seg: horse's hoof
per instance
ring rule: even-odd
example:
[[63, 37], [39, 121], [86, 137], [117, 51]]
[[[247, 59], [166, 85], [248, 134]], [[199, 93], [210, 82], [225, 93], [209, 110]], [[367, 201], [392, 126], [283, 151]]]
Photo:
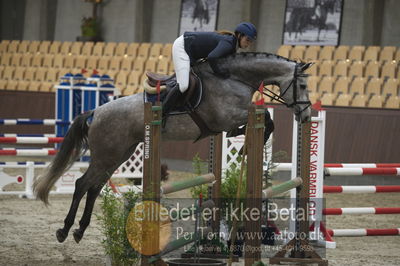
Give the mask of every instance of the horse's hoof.
[[244, 127], [240, 128], [236, 128], [232, 130], [227, 132], [226, 135], [227, 138], [234, 137], [241, 135], [244, 135], [246, 131], [246, 128]]
[[238, 130], [239, 129], [234, 129], [232, 130], [227, 132], [226, 135], [227, 138], [234, 137], [238, 136], [239, 135]]
[[75, 231], [74, 229], [73, 236], [76, 243], [79, 243], [83, 236], [83, 233], [78, 229], [76, 229]]
[[56, 232], [56, 235], [58, 242], [62, 243], [63, 242], [64, 242], [68, 235], [68, 233], [65, 233], [62, 229], [58, 229]]

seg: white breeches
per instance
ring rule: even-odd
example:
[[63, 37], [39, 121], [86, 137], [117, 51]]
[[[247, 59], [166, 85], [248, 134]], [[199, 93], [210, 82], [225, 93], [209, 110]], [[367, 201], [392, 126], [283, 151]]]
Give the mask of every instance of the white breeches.
[[174, 66], [176, 74], [177, 83], [179, 84], [179, 88], [182, 93], [183, 93], [188, 89], [189, 83], [190, 63], [190, 59], [184, 48], [184, 38], [182, 34], [181, 36], [176, 39], [173, 44], [172, 50], [172, 54]]

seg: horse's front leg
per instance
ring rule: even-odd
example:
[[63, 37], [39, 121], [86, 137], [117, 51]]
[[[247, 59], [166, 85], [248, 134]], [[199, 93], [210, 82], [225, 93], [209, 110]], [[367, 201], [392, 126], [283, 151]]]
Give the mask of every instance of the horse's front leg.
[[274, 123], [272, 119], [271, 118], [269, 111], [266, 108], [265, 110], [265, 121], [264, 140], [264, 145], [265, 145], [273, 131], [274, 131]]
[[[265, 121], [264, 140], [264, 145], [265, 145], [273, 131], [274, 131], [274, 123], [268, 110], [269, 109], [265, 109]], [[244, 126], [240, 128], [236, 128], [228, 132], [227, 133], [227, 137], [235, 137], [240, 135], [244, 135], [246, 132], [246, 126]], [[242, 151], [241, 149], [241, 151], [240, 154]]]

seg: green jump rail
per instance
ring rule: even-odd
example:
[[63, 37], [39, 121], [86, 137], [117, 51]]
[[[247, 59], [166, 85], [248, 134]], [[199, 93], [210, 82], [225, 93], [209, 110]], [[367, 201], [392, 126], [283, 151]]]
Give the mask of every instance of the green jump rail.
[[263, 197], [265, 198], [269, 198], [280, 194], [290, 190], [299, 186], [302, 184], [302, 178], [298, 177], [295, 178], [290, 180], [274, 186], [270, 187], [263, 191]]
[[209, 173], [204, 175], [203, 175], [192, 178], [187, 180], [172, 182], [168, 184], [163, 185], [161, 188], [161, 194], [168, 194], [179, 191], [196, 186], [197, 186], [209, 183], [215, 181], [215, 177], [213, 173]]

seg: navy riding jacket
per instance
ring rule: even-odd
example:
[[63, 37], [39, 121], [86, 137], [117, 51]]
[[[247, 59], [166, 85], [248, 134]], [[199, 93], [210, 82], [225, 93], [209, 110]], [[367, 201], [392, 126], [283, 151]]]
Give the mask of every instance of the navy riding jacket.
[[220, 34], [216, 32], [185, 32], [184, 34], [185, 50], [189, 56], [191, 64], [192, 66], [197, 60], [205, 58], [208, 60], [211, 67], [215, 73], [219, 74], [223, 74], [215, 63], [215, 59], [231, 54], [236, 52], [236, 48], [237, 38], [232, 35], [226, 35]]

